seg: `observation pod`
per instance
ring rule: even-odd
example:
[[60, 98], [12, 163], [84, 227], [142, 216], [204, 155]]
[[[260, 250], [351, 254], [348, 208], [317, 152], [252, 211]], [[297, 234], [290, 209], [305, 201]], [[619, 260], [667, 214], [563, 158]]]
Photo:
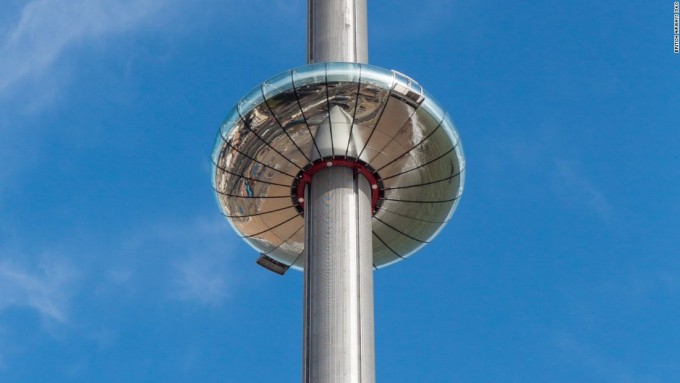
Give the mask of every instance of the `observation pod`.
[[213, 184], [222, 212], [238, 233], [262, 255], [258, 263], [281, 274], [291, 267], [300, 270], [304, 269], [305, 223], [305, 190], [317, 172], [329, 167], [346, 167], [365, 178], [371, 186], [373, 268], [379, 268], [406, 258], [433, 239], [451, 218], [463, 191], [465, 162], [459, 137], [450, 119], [440, 106], [418, 83], [401, 73], [366, 64], [337, 62], [305, 65], [282, 73], [256, 87], [235, 106], [221, 126], [213, 151]]

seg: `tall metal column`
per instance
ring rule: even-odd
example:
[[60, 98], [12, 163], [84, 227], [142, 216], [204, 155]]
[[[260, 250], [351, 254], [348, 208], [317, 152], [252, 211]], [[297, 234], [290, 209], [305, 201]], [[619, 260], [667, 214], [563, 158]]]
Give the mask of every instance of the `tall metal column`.
[[366, 0], [308, 0], [308, 30], [307, 63], [330, 62], [334, 61], [368, 63], [367, 27], [367, 13]]
[[[371, 187], [366, 178], [349, 168], [338, 166], [322, 170], [314, 176], [305, 193], [305, 248], [306, 254], [304, 278], [303, 369], [303, 383], [375, 383], [373, 291], [373, 276]], [[308, 63], [334, 61], [367, 62], [366, 0], [308, 0]]]

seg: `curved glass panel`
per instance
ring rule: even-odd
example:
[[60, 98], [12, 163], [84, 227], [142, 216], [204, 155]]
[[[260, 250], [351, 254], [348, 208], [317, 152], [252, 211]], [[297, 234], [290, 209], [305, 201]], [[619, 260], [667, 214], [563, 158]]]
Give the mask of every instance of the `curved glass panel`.
[[264, 97], [262, 94], [262, 86], [261, 84], [255, 87], [240, 100], [237, 104], [239, 111], [242, 115], [246, 113], [264, 102]]
[[361, 80], [362, 84], [377, 86], [376, 87], [389, 90], [393, 87], [395, 80], [394, 81], [395, 73], [389, 70], [374, 66], [362, 65]]
[[450, 209], [453, 205], [454, 201], [441, 203], [409, 202], [391, 200], [385, 199], [379, 210], [385, 210], [419, 220], [439, 223], [443, 223], [447, 222], [448, 215]]
[[291, 89], [287, 90], [269, 97], [265, 87], [266, 102], [270, 110], [273, 117], [284, 130], [286, 134], [290, 137], [297, 151], [309, 162], [316, 151], [313, 141], [313, 137], [305, 118], [299, 106], [298, 97], [290, 82]]
[[312, 84], [326, 84], [326, 63], [318, 63], [316, 64], [312, 64], [301, 67], [296, 68], [292, 70], [293, 85], [297, 88], [298, 87], [303, 87]]
[[425, 99], [421, 106], [424, 110], [431, 114], [436, 121], [441, 121], [447, 114], [446, 112], [431, 94], [425, 90], [423, 90], [423, 94]]
[[[410, 117], [409, 121], [403, 125], [401, 129], [393, 133], [393, 138], [382, 151], [378, 152], [376, 156], [369, 161], [380, 171], [383, 178], [407, 170], [394, 165], [393, 163], [399, 160], [403, 163], [403, 157], [410, 156], [417, 158], [413, 153], [417, 154], [423, 151], [422, 144], [434, 133], [439, 130], [442, 120], [435, 117], [426, 109], [419, 107], [413, 113]], [[389, 165], [390, 169], [386, 169]]]
[[[304, 249], [300, 246], [291, 245], [291, 244], [287, 242], [283, 242], [281, 245], [269, 253], [267, 255], [289, 266], [294, 267], [294, 264]], [[301, 266], [298, 270], [302, 270]]]
[[411, 236], [423, 242], [430, 242], [433, 236], [443, 224], [416, 220], [398, 214], [383, 210], [378, 218], [383, 221], [388, 222], [396, 229], [402, 232], [407, 233]]
[[290, 70], [288, 70], [277, 75], [266, 81], [261, 85], [262, 91], [267, 99], [269, 99], [281, 93], [289, 91], [293, 89], [293, 85], [292, 74]]
[[241, 118], [237, 107], [234, 107], [229, 113], [222, 124], [219, 130], [218, 139], [215, 146], [223, 144], [219, 140], [220, 137], [224, 141], [228, 141], [235, 128], [242, 126]]
[[[215, 141], [211, 155], [211, 159], [214, 166], [216, 164], [220, 161], [220, 157], [224, 155], [223, 154], [225, 149], [223, 145], [224, 143], [224, 139], [221, 134], [222, 133], [218, 131], [218, 133], [215, 138]], [[213, 175], [214, 173], [214, 169], [213, 169]]]
[[362, 66], [358, 63], [338, 62], [332, 62], [326, 64], [326, 81], [330, 83], [331, 82], [345, 82], [358, 83], [360, 79], [361, 75], [361, 70]]
[[377, 268], [403, 260], [404, 258], [397, 254], [380, 238], [373, 232], [373, 266]]
[[383, 240], [387, 244], [389, 244], [389, 248], [402, 257], [406, 258], [427, 244], [415, 239], [407, 232], [403, 232], [396, 228], [392, 225], [382, 221], [373, 219], [373, 232]]
[[300, 251], [297, 255], [297, 256], [294, 262], [291, 267], [292, 268], [296, 270], [301, 271], [304, 269], [304, 265], [305, 259], [304, 251]]
[[427, 184], [422, 184], [415, 187], [409, 187], [394, 189], [389, 189], [385, 190], [385, 198], [390, 200], [401, 201], [399, 200], [408, 201], [437, 202], [449, 201], [456, 198], [459, 187], [460, 177], [455, 177], [444, 181]]
[[449, 136], [454, 145], [457, 145], [459, 142], [459, 137], [457, 132], [452, 121], [451, 122], [450, 117], [447, 113], [442, 123], [442, 127], [444, 128], [446, 132]]

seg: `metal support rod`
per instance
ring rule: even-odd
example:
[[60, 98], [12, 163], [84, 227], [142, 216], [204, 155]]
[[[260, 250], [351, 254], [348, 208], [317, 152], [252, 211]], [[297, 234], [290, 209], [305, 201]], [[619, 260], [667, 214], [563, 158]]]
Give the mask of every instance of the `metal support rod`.
[[334, 61], [368, 63], [367, 25], [367, 9], [366, 0], [308, 0], [307, 63], [330, 62]]
[[305, 216], [306, 248], [304, 292], [303, 357], [303, 383], [375, 383], [372, 249], [371, 224], [371, 188], [366, 178], [347, 167], [332, 167], [316, 174], [307, 190]]

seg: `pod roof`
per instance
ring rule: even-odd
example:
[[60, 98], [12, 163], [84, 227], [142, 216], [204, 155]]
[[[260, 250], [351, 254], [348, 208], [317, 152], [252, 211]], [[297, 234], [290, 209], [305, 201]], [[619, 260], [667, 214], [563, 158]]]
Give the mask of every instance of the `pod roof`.
[[256, 87], [235, 106], [221, 126], [213, 151], [213, 185], [222, 212], [238, 233], [258, 251], [281, 267], [303, 269], [304, 229], [304, 184], [311, 181], [311, 174], [324, 166], [348, 166], [365, 175], [373, 187], [373, 265], [378, 268], [406, 258], [433, 239], [453, 214], [463, 190], [465, 161], [459, 137], [451, 121], [439, 104], [414, 81], [401, 73], [365, 64], [349, 63], [322, 63], [303, 66], [282, 73]]

